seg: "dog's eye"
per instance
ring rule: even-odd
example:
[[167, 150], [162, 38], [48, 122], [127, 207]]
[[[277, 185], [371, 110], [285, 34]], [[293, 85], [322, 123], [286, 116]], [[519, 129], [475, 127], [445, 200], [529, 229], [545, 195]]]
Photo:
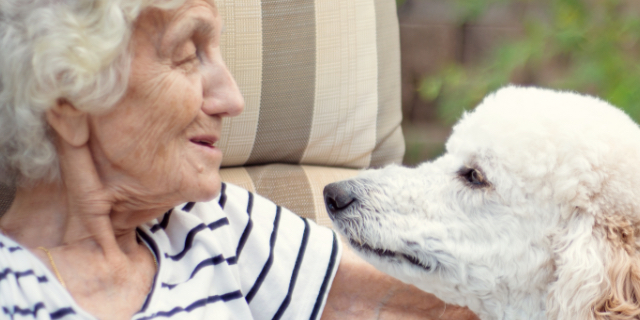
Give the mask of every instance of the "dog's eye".
[[480, 187], [482, 187], [488, 185], [488, 184], [483, 175], [480, 171], [474, 168], [470, 168], [466, 167], [468, 168], [462, 168], [459, 173], [462, 178], [464, 179], [473, 186]]

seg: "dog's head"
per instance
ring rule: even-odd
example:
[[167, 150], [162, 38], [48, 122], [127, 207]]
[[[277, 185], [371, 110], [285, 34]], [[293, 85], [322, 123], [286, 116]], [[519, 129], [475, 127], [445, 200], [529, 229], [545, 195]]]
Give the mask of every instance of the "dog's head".
[[487, 97], [474, 111], [463, 116], [446, 145], [448, 151], [442, 157], [414, 168], [396, 166], [364, 171], [356, 178], [329, 185], [324, 189], [327, 207], [336, 229], [343, 234], [357, 251], [378, 268], [398, 278], [435, 294], [447, 302], [468, 306], [483, 318], [594, 318], [627, 319], [640, 314], [640, 263], [637, 238], [640, 231], [640, 129], [628, 116], [601, 100], [572, 93], [530, 88], [507, 87]]

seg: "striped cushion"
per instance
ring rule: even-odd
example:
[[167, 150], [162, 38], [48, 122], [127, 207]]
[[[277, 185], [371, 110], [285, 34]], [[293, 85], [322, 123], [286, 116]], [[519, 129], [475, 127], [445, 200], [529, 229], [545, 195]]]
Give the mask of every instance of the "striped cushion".
[[221, 169], [222, 180], [242, 187], [252, 192], [262, 195], [278, 204], [287, 208], [301, 216], [312, 219], [321, 225], [330, 226], [331, 222], [326, 212], [322, 192], [325, 185], [335, 181], [343, 180], [355, 176], [359, 170], [329, 167], [300, 165], [274, 164], [270, 165], [232, 168]]
[[257, 165], [275, 162], [361, 168], [401, 161], [404, 151], [404, 143], [401, 130], [399, 42], [395, 0], [216, 0], [219, 10], [224, 20], [225, 30], [221, 42], [222, 53], [246, 100], [246, 108], [241, 116], [225, 120], [221, 141], [217, 144], [224, 152], [223, 166]]

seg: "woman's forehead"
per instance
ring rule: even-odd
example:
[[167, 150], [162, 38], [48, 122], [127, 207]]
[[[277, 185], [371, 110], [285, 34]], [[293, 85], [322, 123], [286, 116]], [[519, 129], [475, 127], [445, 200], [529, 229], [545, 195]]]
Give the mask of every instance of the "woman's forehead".
[[152, 7], [142, 12], [138, 18], [137, 23], [140, 24], [149, 23], [153, 24], [155, 28], [162, 27], [169, 27], [170, 25], [185, 19], [196, 17], [207, 18], [213, 21], [220, 19], [217, 8], [213, 0], [187, 0], [180, 6], [174, 9], [170, 9], [168, 10]]
[[221, 20], [214, 3], [212, 0], [188, 0], [181, 7], [171, 10], [150, 9], [144, 12], [138, 17], [135, 28], [146, 33], [157, 46], [163, 46], [177, 38], [182, 37], [195, 30], [212, 34], [217, 29], [221, 28]]

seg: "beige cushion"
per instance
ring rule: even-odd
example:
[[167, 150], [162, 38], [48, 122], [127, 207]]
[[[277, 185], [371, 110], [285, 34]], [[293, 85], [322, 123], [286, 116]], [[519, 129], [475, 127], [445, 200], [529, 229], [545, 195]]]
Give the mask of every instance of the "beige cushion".
[[326, 212], [322, 193], [324, 186], [332, 182], [350, 178], [357, 174], [359, 170], [317, 166], [299, 165], [273, 164], [272, 165], [229, 168], [221, 170], [222, 181], [235, 184], [255, 193], [262, 195], [304, 217], [314, 220], [321, 225], [330, 226], [331, 222]]
[[323, 225], [330, 225], [321, 192], [326, 184], [354, 176], [358, 170], [341, 169], [336, 167], [357, 168], [375, 167], [402, 160], [404, 144], [401, 128], [399, 39], [395, 0], [216, 0], [217, 5], [226, 25], [221, 44], [223, 55], [245, 98], [246, 106], [243, 115], [225, 120], [222, 137], [218, 145], [224, 152], [223, 167], [246, 166], [221, 169], [222, 180], [240, 185]]
[[400, 162], [404, 153], [404, 144], [401, 128], [399, 39], [395, 5], [394, 0], [316, 0], [312, 1], [290, 0], [216, 0], [217, 5], [224, 20], [225, 29], [221, 42], [223, 55], [246, 100], [246, 108], [242, 115], [225, 121], [221, 140], [218, 145], [224, 152], [223, 166], [233, 166], [275, 163], [292, 163], [359, 168], [383, 165], [392, 162]]

